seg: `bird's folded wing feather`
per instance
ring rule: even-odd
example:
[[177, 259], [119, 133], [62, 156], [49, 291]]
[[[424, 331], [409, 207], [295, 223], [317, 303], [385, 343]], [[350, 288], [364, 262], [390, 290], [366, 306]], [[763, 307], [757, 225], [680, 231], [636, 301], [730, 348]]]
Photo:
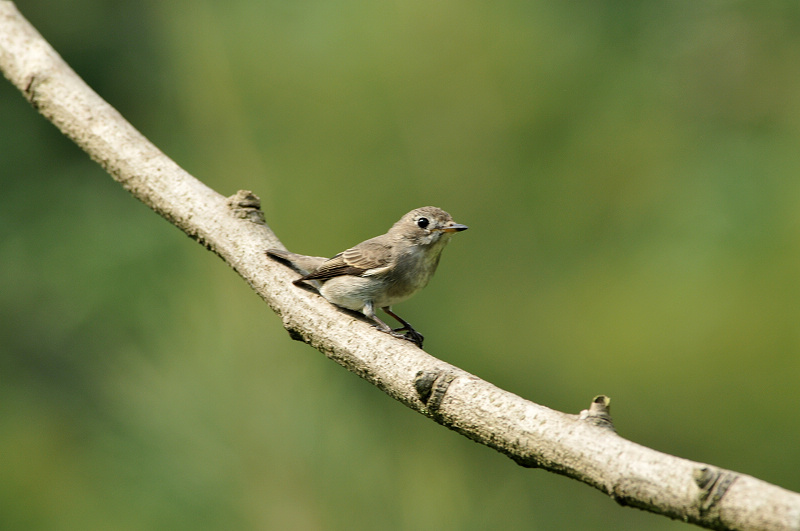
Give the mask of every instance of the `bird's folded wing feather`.
[[372, 274], [374, 270], [387, 266], [391, 256], [391, 249], [379, 241], [368, 240], [358, 245], [338, 254], [322, 264], [318, 269], [305, 276], [303, 280], [317, 279], [322, 280], [344, 275], [361, 276], [365, 274]]

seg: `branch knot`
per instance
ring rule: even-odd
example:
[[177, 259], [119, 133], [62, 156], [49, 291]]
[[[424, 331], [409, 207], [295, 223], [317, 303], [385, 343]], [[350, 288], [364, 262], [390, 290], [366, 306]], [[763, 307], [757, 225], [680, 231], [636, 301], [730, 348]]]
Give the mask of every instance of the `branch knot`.
[[610, 397], [603, 395], [597, 395], [592, 401], [589, 410], [582, 410], [579, 416], [579, 420], [587, 421], [599, 427], [606, 428], [616, 432], [610, 413]]
[[435, 413], [440, 407], [445, 394], [452, 381], [456, 378], [455, 374], [450, 372], [430, 371], [419, 371], [416, 375], [414, 385], [419, 397], [431, 413]]
[[694, 470], [693, 475], [694, 480], [699, 489], [697, 504], [700, 515], [705, 516], [715, 509], [718, 504], [737, 477], [737, 474], [710, 466], [704, 465]]
[[227, 199], [227, 205], [231, 210], [234, 216], [241, 219], [245, 219], [257, 224], [265, 225], [265, 217], [261, 209], [261, 205], [260, 198], [250, 190], [240, 190], [235, 194]]

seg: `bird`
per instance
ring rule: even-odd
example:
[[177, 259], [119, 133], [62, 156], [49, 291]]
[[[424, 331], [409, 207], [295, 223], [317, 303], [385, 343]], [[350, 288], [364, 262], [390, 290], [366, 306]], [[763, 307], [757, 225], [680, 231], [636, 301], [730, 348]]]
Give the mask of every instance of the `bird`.
[[[437, 268], [443, 250], [452, 235], [467, 229], [466, 225], [456, 223], [450, 214], [438, 207], [426, 206], [409, 211], [384, 234], [364, 241], [330, 258], [303, 255], [276, 248], [267, 249], [266, 254], [270, 257], [286, 263], [302, 275], [292, 283], [299, 286], [309, 282], [317, 288], [321, 296], [334, 305], [363, 313], [381, 331], [410, 341], [422, 348], [424, 337], [406, 321], [393, 312], [392, 306], [408, 299], [427, 285]], [[403, 326], [394, 330], [375, 314], [377, 307], [395, 319]]]

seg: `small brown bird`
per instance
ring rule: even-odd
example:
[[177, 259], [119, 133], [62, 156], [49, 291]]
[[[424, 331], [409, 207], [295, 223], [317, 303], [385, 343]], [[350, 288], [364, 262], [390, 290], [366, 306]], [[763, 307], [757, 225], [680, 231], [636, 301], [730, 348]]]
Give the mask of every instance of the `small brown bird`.
[[[397, 337], [402, 337], [422, 347], [423, 336], [392, 311], [392, 306], [409, 298], [426, 286], [437, 268], [442, 251], [453, 233], [466, 230], [467, 226], [455, 223], [450, 214], [436, 207], [428, 206], [413, 210], [405, 215], [384, 234], [365, 241], [329, 259], [322, 257], [306, 256], [279, 249], [270, 249], [266, 251], [269, 256], [287, 262], [304, 276], [294, 282], [295, 286], [307, 280], [312, 282], [326, 300], [338, 306], [361, 312], [376, 323], [379, 329]], [[375, 308], [380, 308], [401, 323], [402, 327], [394, 330], [375, 315]]]

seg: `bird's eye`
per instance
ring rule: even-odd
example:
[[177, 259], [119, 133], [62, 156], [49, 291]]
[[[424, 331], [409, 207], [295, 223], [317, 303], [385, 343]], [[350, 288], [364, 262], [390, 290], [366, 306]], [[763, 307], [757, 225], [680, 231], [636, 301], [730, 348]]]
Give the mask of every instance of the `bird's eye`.
[[429, 220], [425, 217], [422, 217], [418, 218], [416, 223], [420, 228], [425, 229], [429, 224]]

